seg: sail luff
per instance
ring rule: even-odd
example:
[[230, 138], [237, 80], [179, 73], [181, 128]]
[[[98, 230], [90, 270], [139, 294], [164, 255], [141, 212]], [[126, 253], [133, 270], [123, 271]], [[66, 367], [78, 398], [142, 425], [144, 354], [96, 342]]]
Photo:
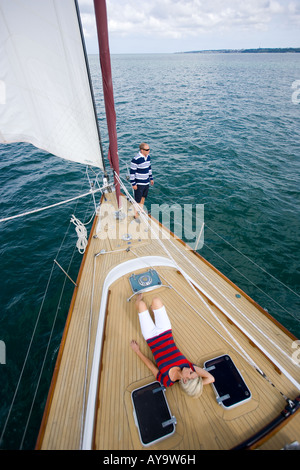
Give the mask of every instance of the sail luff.
[[0, 101], [0, 143], [27, 142], [59, 157], [87, 165], [91, 165], [103, 168], [89, 82], [74, 0], [25, 0], [1, 0], [0, 11], [0, 82], [5, 92]]
[[[108, 26], [106, 2], [105, 0], [94, 0], [94, 6], [96, 19], [101, 68], [104, 98], [105, 104], [107, 124], [109, 137], [109, 145], [108, 158], [111, 166], [115, 172], [119, 175], [119, 163], [117, 138], [116, 121], [116, 114], [115, 110], [112, 77], [110, 54], [108, 32]], [[120, 201], [120, 186], [116, 178], [114, 178], [118, 205]]]
[[102, 159], [102, 164], [104, 172], [105, 173], [106, 173], [105, 166], [103, 150], [100, 130], [98, 122], [96, 106], [93, 88], [88, 59], [85, 42], [82, 25], [78, 3], [78, 0], [74, 0], [75, 4], [78, 21], [80, 32], [85, 61], [89, 83], [91, 96], [92, 101], [97, 131], [100, 151]]

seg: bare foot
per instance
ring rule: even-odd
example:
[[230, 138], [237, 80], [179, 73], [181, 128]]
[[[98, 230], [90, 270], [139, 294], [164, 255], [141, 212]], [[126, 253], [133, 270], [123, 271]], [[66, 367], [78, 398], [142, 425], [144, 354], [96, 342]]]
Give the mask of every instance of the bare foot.
[[142, 293], [138, 294], [138, 295], [136, 299], [136, 306], [138, 306], [138, 304], [143, 298], [143, 294]]

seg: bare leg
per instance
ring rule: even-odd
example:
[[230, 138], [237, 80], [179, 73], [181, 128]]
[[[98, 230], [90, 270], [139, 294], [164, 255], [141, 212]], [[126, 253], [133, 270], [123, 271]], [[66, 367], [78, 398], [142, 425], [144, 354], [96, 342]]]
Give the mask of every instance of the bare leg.
[[[143, 210], [144, 202], [145, 202], [145, 198], [143, 197], [142, 196], [140, 203], [138, 203], [141, 209], [141, 211]], [[135, 218], [138, 218], [140, 214], [140, 212], [138, 212], [135, 208]]]
[[141, 200], [140, 204], [139, 204], [141, 208], [142, 211], [143, 209], [143, 207], [145, 202], [145, 198], [143, 197], [142, 196]]
[[147, 310], [147, 306], [145, 302], [141, 299], [143, 298], [142, 294], [140, 294], [137, 296], [136, 303], [136, 308], [139, 313], [141, 313]]
[[160, 308], [163, 307], [163, 304], [160, 298], [159, 297], [155, 297], [152, 299], [152, 303], [151, 306], [152, 310], [155, 310]]
[[151, 307], [154, 315], [154, 318], [155, 324], [157, 328], [163, 330], [161, 331], [171, 330], [172, 328], [170, 320], [167, 314], [166, 310], [162, 301], [159, 297], [154, 297], [152, 301]]

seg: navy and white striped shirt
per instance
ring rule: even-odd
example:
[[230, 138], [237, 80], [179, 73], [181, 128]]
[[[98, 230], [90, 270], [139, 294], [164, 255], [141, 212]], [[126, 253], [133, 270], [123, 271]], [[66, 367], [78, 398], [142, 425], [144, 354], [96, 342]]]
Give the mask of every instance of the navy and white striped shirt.
[[152, 173], [150, 155], [145, 158], [140, 152], [131, 160], [130, 175], [130, 181], [132, 186], [139, 185], [149, 185], [150, 180], [153, 180]]

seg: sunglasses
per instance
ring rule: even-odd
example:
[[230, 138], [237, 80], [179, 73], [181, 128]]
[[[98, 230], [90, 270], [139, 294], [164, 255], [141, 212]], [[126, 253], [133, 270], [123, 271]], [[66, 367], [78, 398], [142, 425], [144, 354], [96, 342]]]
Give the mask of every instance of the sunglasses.
[[142, 150], [146, 151], [150, 151], [150, 148], [147, 149], [143, 148]]

